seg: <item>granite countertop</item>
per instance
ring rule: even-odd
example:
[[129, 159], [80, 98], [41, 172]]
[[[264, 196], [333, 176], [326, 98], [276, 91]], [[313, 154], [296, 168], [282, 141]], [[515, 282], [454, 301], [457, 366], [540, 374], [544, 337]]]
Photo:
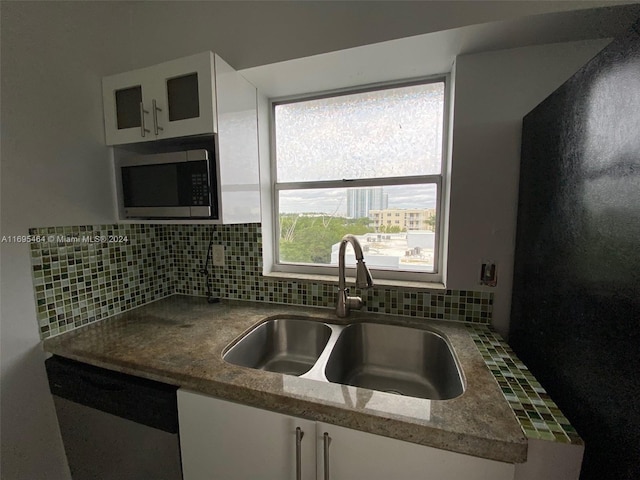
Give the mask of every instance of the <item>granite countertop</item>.
[[[217, 304], [209, 304], [202, 298], [175, 295], [44, 341], [44, 349], [48, 352], [90, 364], [179, 386], [189, 390], [256, 407], [447, 450], [510, 463], [526, 462], [527, 441], [513, 413], [463, 324], [357, 312], [347, 319], [338, 319], [330, 309], [225, 300]], [[466, 388], [464, 395], [450, 400], [425, 400], [236, 366], [222, 360], [224, 348], [241, 334], [266, 318], [279, 315], [308, 317], [331, 323], [349, 323], [363, 320], [432, 329], [444, 335], [451, 342], [465, 376]]]

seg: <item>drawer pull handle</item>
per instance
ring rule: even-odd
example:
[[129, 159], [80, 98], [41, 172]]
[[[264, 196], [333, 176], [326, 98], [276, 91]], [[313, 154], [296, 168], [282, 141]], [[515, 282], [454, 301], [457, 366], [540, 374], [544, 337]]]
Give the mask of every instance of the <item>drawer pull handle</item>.
[[296, 480], [302, 480], [301, 449], [301, 444], [304, 433], [299, 426], [296, 429]]
[[323, 436], [324, 448], [324, 480], [330, 480], [330, 470], [329, 453], [329, 449], [331, 441], [331, 438], [326, 431]]

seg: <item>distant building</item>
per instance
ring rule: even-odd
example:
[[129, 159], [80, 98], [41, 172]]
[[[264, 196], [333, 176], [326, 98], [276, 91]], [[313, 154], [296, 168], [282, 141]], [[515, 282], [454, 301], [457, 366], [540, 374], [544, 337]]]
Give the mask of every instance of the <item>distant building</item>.
[[425, 249], [432, 251], [434, 250], [435, 242], [435, 233], [431, 231], [423, 231], [409, 231], [406, 236], [407, 242], [407, 248], [416, 250]]
[[[369, 233], [358, 236], [364, 253], [366, 264], [371, 268], [376, 268], [422, 272], [433, 272], [434, 258], [435, 233], [426, 231], [412, 231], [399, 233]], [[349, 243], [346, 248], [345, 264], [348, 268], [356, 265], [355, 255], [352, 247]], [[332, 247], [330, 264], [338, 265], [338, 255], [341, 242], [337, 242]]]
[[435, 209], [376, 209], [369, 211], [369, 217], [372, 221], [372, 225], [376, 231], [382, 231], [387, 228], [394, 227], [399, 227], [400, 231], [423, 230], [433, 230], [431, 225], [435, 216]]
[[388, 205], [388, 195], [383, 192], [383, 187], [374, 187], [372, 188], [355, 188], [347, 190], [347, 216], [350, 218], [368, 218], [370, 210], [380, 210], [385, 209]]

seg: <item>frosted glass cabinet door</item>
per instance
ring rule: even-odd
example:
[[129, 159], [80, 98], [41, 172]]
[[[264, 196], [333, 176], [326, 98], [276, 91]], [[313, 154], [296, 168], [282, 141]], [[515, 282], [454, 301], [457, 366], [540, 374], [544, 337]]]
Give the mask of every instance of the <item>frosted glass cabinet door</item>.
[[163, 63], [154, 66], [155, 94], [155, 109], [154, 118], [157, 122], [156, 130], [158, 139], [217, 132], [215, 126], [214, 63], [214, 57], [212, 52], [205, 52]]
[[300, 428], [304, 435], [301, 442], [301, 480], [314, 480], [316, 475], [315, 450], [315, 423], [251, 407], [245, 406], [178, 389], [178, 405], [183, 473], [184, 480], [296, 480], [296, 428]]
[[[514, 480], [514, 465], [451, 452], [326, 424], [318, 423], [317, 430], [317, 479], [346, 480], [358, 479], [379, 480]], [[325, 477], [325, 458], [327, 458], [329, 475]], [[328, 448], [328, 457], [325, 457], [326, 448]]]
[[150, 80], [150, 73], [147, 68], [103, 78], [103, 98], [106, 142], [108, 145], [129, 143], [155, 139], [151, 107], [153, 95], [153, 84]]

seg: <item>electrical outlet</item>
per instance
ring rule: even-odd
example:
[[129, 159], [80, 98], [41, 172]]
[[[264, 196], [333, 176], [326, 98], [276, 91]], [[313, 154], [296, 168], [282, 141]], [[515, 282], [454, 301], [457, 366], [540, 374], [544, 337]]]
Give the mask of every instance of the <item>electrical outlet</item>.
[[487, 286], [494, 287], [497, 285], [497, 271], [496, 264], [491, 261], [481, 263], [481, 268], [480, 283]]
[[212, 262], [213, 266], [225, 266], [224, 245], [212, 245]]

